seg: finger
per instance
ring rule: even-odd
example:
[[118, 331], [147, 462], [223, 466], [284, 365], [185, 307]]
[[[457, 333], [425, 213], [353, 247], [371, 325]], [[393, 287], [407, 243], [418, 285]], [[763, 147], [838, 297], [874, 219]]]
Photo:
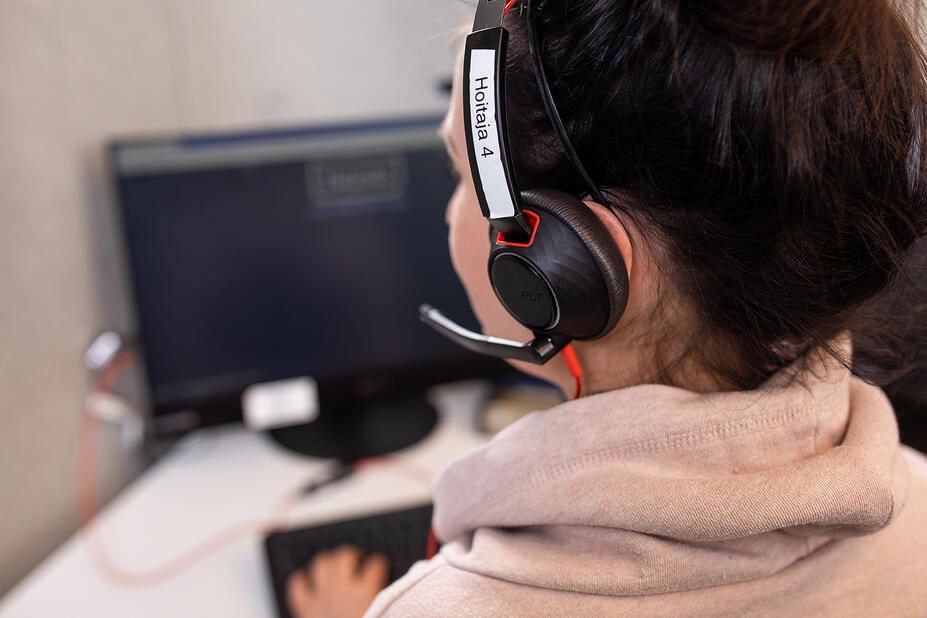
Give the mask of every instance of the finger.
[[330, 550], [318, 553], [312, 560], [307, 569], [309, 575], [310, 585], [317, 594], [323, 593], [331, 588], [333, 579], [332, 572], [333, 552]]
[[387, 558], [382, 554], [374, 554], [366, 558], [361, 566], [360, 577], [362, 584], [370, 590], [378, 591], [386, 587], [388, 582], [389, 570], [389, 563]]
[[362, 551], [358, 548], [354, 546], [340, 546], [334, 550], [333, 564], [332, 566], [333, 574], [339, 581], [346, 582], [354, 578], [358, 571], [359, 564], [363, 557]]
[[307, 572], [303, 569], [299, 569], [288, 578], [286, 586], [286, 596], [287, 604], [292, 615], [297, 618], [313, 615], [318, 607], [318, 600], [310, 586]]

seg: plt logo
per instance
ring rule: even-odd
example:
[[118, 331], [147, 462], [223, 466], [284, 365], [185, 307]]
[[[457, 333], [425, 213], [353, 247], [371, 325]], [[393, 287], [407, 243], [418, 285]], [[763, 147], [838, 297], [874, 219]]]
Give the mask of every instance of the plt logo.
[[521, 299], [533, 302], [540, 302], [542, 299], [542, 293], [528, 290], [523, 290], [521, 294]]

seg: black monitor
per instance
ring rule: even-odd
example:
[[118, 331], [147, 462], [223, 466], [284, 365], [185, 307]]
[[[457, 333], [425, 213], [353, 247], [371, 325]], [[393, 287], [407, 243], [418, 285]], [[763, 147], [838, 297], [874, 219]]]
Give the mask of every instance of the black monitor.
[[[457, 348], [419, 322], [417, 306], [425, 300], [475, 322], [449, 259], [444, 211], [454, 183], [445, 173], [446, 155], [436, 131], [440, 119], [430, 117], [384, 122], [149, 139], [118, 140], [109, 147], [110, 161], [123, 219], [138, 319], [139, 337], [152, 403], [152, 426], [156, 435], [176, 434], [207, 425], [246, 419], [260, 427], [297, 422], [296, 428], [274, 429], [274, 435], [291, 447], [316, 454], [349, 458], [392, 450], [427, 430], [421, 422], [433, 423], [433, 411], [425, 412], [419, 399], [405, 397], [439, 381], [503, 372], [503, 365]], [[404, 430], [402, 416], [417, 416]]]

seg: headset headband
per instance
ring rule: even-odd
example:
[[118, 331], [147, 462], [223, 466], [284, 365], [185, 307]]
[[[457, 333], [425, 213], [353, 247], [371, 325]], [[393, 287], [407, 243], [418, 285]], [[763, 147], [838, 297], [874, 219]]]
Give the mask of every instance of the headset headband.
[[479, 0], [472, 33], [466, 39], [463, 71], [464, 119], [468, 155], [475, 188], [482, 212], [496, 230], [504, 234], [531, 235], [519, 205], [520, 196], [509, 154], [504, 86], [504, 78], [508, 33], [502, 25], [506, 7], [512, 5], [502, 0]]
[[[533, 332], [533, 340], [526, 343], [496, 338], [467, 330], [428, 305], [420, 305], [420, 319], [446, 337], [471, 350], [497, 357], [544, 364], [564, 349], [570, 371], [577, 381], [577, 397], [581, 387], [579, 365], [569, 345], [573, 339], [594, 339], [607, 333], [621, 316], [627, 301], [627, 274], [621, 254], [597, 219], [575, 196], [551, 189], [539, 189], [521, 194], [516, 182], [508, 141], [504, 84], [508, 33], [502, 24], [505, 13], [517, 0], [478, 0], [473, 30], [466, 40], [463, 71], [463, 101], [465, 133], [470, 171], [482, 213], [497, 233], [490, 252], [488, 267], [491, 287], [510, 315]], [[545, 107], [571, 161], [596, 200], [606, 204], [580, 162], [554, 104], [540, 59], [537, 33], [533, 27], [531, 0], [526, 0], [529, 46]], [[533, 208], [523, 213], [521, 203]]]
[[[479, 203], [483, 214], [496, 230], [504, 234], [530, 234], [530, 228], [526, 223], [519, 205], [519, 191], [509, 153], [504, 84], [508, 33], [502, 25], [504, 15], [516, 0], [479, 0], [472, 30], [466, 41], [464, 61], [464, 121], [469, 162]], [[526, 0], [529, 49], [535, 75], [546, 111], [567, 155], [594, 200], [611, 208], [611, 204], [591, 179], [574, 148], [553, 99], [541, 59], [537, 33], [533, 21], [531, 0]]]

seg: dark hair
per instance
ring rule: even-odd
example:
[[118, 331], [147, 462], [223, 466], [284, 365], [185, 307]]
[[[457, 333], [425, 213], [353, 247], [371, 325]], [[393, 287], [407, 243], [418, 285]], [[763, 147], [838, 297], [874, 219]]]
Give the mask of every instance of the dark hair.
[[[927, 320], [916, 262], [915, 242], [927, 232], [927, 153], [922, 151], [927, 123], [926, 61], [911, 19], [891, 0], [533, 0], [542, 58], [557, 106], [579, 155], [597, 186], [604, 187], [619, 209], [658, 239], [665, 274], [694, 310], [699, 329], [687, 349], [734, 386], [752, 389], [777, 369], [828, 346], [844, 330], [853, 333], [855, 374], [881, 384], [896, 377], [926, 350], [916, 337]], [[580, 194], [585, 191], [544, 111], [528, 52], [523, 12], [512, 10], [505, 19], [511, 34], [506, 83], [510, 139], [521, 188], [552, 186]]]

